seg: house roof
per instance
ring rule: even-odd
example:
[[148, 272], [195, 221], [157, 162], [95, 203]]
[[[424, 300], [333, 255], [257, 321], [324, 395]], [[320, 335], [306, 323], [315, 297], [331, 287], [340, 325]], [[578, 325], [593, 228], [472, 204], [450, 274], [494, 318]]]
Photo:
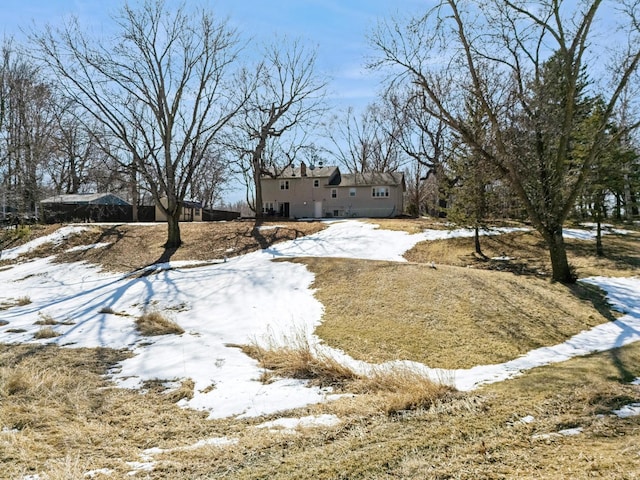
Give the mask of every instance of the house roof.
[[109, 193], [85, 193], [81, 194], [71, 194], [57, 195], [41, 200], [42, 203], [76, 204], [103, 205], [130, 205], [130, 203], [121, 198], [116, 195]]
[[404, 184], [404, 174], [400, 172], [367, 172], [365, 173], [356, 173], [342, 174], [339, 186], [343, 187], [362, 186], [399, 186]]
[[[332, 176], [338, 168], [337, 166], [316, 166], [314, 167], [305, 165], [304, 167], [287, 167], [276, 177], [280, 179], [295, 178], [302, 178], [302, 171], [306, 169], [306, 177], [315, 178], [327, 178]], [[276, 171], [271, 170], [273, 174]], [[263, 177], [267, 177], [264, 174]]]
[[[287, 167], [278, 175], [273, 179], [288, 179], [305, 177], [308, 178], [326, 178], [330, 180], [324, 185], [330, 187], [377, 186], [404, 186], [404, 174], [400, 172], [376, 172], [354, 173], [342, 174], [337, 166], [331, 166], [311, 167], [303, 164], [299, 167]], [[267, 175], [263, 175], [263, 178], [271, 178]], [[306, 175], [301, 174], [306, 171]], [[272, 170], [273, 174], [276, 171]]]

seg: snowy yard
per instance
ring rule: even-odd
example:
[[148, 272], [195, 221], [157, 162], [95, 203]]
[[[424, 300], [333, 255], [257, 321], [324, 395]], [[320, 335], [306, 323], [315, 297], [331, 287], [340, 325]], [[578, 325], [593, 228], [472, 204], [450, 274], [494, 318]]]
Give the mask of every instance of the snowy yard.
[[[323, 307], [315, 298], [311, 287], [313, 276], [303, 265], [271, 260], [303, 256], [352, 258], [403, 261], [402, 254], [418, 242], [474, 234], [467, 230], [440, 231], [432, 230], [412, 235], [402, 232], [379, 230], [373, 225], [356, 221], [334, 222], [324, 231], [226, 261], [214, 259], [206, 266], [190, 267], [189, 262], [174, 262], [158, 266], [154, 273], [146, 276], [105, 273], [89, 263], [57, 264], [46, 258], [23, 261], [0, 271], [0, 304], [28, 296], [32, 303], [0, 311], [0, 319], [8, 323], [0, 328], [0, 343], [47, 342], [66, 347], [128, 347], [135, 355], [110, 373], [120, 387], [140, 388], [145, 380], [159, 379], [170, 381], [191, 378], [195, 383], [193, 399], [180, 401], [182, 406], [208, 411], [211, 419], [233, 416], [257, 416], [330, 400], [333, 392], [305, 385], [304, 381], [283, 379], [265, 385], [258, 380], [261, 372], [257, 362], [229, 344], [245, 344], [253, 340], [285, 338], [295, 332], [305, 332], [317, 348], [327, 350], [311, 333], [322, 319]], [[500, 365], [479, 365], [471, 369], [442, 372], [417, 363], [406, 364], [436, 379], [448, 378], [461, 390], [470, 390], [482, 384], [504, 380], [531, 368], [621, 346], [640, 340], [640, 278], [596, 278], [583, 279], [607, 291], [609, 300], [625, 316], [577, 335], [562, 344], [541, 348]], [[149, 309], [165, 312], [185, 330], [185, 334], [142, 338], [136, 330], [133, 320]], [[2, 259], [14, 258], [45, 241], [64, 242], [64, 237], [84, 227], [65, 227], [49, 237], [3, 253]], [[58, 321], [54, 328], [60, 335], [52, 339], [34, 340], [34, 334], [41, 328], [33, 323], [44, 317]], [[331, 355], [365, 374], [373, 365], [351, 359], [342, 352], [330, 351]], [[588, 230], [572, 230], [567, 234], [586, 239], [593, 238]], [[637, 411], [637, 406], [631, 406], [623, 414]], [[104, 248], [102, 243], [91, 248]]]

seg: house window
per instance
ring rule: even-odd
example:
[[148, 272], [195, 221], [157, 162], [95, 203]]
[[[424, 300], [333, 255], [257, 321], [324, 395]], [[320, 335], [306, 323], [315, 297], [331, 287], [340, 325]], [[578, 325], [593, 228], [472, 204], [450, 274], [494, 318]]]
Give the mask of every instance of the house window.
[[373, 187], [372, 190], [372, 196], [375, 197], [389, 197], [389, 187]]
[[331, 198], [337, 198], [337, 189], [331, 189]]
[[314, 188], [315, 187], [319, 187], [319, 180], [317, 179], [315, 179], [313, 183]]
[[349, 196], [351, 197], [355, 197], [356, 195], [356, 188], [350, 188], [349, 192]]
[[280, 189], [283, 190], [289, 190], [289, 180], [281, 180], [280, 183]]
[[195, 215], [198, 216], [200, 215], [200, 208], [195, 208]]
[[274, 203], [272, 202], [266, 202], [264, 203], [263, 204], [263, 212], [264, 214], [273, 215], [275, 209], [274, 208]]

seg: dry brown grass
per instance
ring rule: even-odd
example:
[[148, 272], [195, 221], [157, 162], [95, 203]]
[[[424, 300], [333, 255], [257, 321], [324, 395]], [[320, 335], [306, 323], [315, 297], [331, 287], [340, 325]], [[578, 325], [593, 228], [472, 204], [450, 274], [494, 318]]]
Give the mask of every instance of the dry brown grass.
[[306, 379], [312, 380], [312, 384], [324, 387], [328, 386], [344, 388], [346, 384], [358, 379], [359, 375], [348, 367], [341, 364], [332, 357], [317, 351], [312, 347], [304, 333], [297, 332], [284, 342], [266, 341], [266, 345], [256, 342], [240, 346], [244, 353], [257, 360], [262, 368], [266, 369], [262, 377], [262, 381], [269, 382], [275, 377]]
[[168, 318], [159, 311], [149, 311], [136, 320], [136, 326], [141, 335], [146, 336], [155, 336], [173, 334], [180, 335], [184, 333], [184, 330], [176, 323]]
[[22, 296], [24, 297], [19, 297], [16, 301], [16, 305], [19, 306], [25, 306], [31, 303], [31, 301], [30, 297], [26, 296]]
[[[198, 478], [271, 479], [487, 479], [510, 478], [535, 479], [639, 478], [640, 421], [636, 418], [620, 419], [609, 414], [613, 409], [640, 400], [640, 388], [628, 383], [640, 374], [640, 342], [626, 347], [526, 372], [517, 379], [484, 387], [472, 394], [458, 394], [445, 390], [435, 394], [408, 373], [395, 371], [391, 378], [356, 379], [349, 387], [360, 394], [282, 414], [290, 417], [333, 412], [341, 417], [340, 426], [300, 430], [295, 435], [273, 434], [253, 426], [267, 419], [206, 420], [206, 413], [180, 409], [172, 402], [194, 391], [187, 379], [173, 392], [151, 390], [145, 394], [111, 387], [101, 374], [127, 354], [103, 349], [64, 349], [27, 345], [0, 345], [0, 477], [17, 478], [37, 473], [43, 478], [84, 478], [86, 472], [104, 467], [114, 471], [108, 478], [129, 478], [127, 461], [141, 461], [140, 452], [151, 447], [178, 449], [208, 438], [226, 436], [237, 440], [236, 445], [177, 450], [153, 456], [155, 470], [136, 475], [151, 479], [194, 479]], [[394, 265], [383, 262], [304, 260], [316, 272], [316, 293], [326, 307], [325, 322], [335, 322], [335, 341], [371, 360], [422, 355], [432, 366], [439, 361], [466, 364], [465, 351], [481, 362], [520, 351], [517, 343], [546, 344], [567, 337], [574, 329], [607, 320], [609, 313], [597, 292], [552, 285], [538, 276], [445, 266], [439, 259], [436, 271], [419, 264]], [[591, 242], [572, 244], [572, 262], [583, 275], [590, 271], [622, 273], [637, 272], [638, 240], [631, 237], [604, 237], [607, 256], [601, 261], [590, 255]], [[535, 437], [572, 427], [582, 427], [582, 433], [576, 437], [552, 436], [539, 441]], [[425, 350], [438, 347], [440, 337], [451, 346], [435, 355]], [[504, 310], [514, 313], [492, 323], [492, 317]], [[530, 247], [532, 268], [536, 265], [535, 247]], [[528, 414], [536, 418], [530, 424], [519, 421]], [[464, 245], [459, 251], [468, 256], [470, 249]], [[320, 336], [331, 336], [331, 328]], [[457, 256], [453, 251], [442, 259]]]
[[400, 359], [414, 360], [438, 368], [468, 368], [475, 365], [507, 361], [538, 347], [559, 343], [586, 328], [608, 321], [611, 315], [599, 292], [588, 286], [578, 285], [571, 287], [550, 283], [543, 279], [506, 273], [439, 265], [435, 270], [420, 264], [307, 258], [296, 261], [307, 265], [315, 274], [315, 296], [326, 306], [322, 324], [315, 331], [330, 346], [341, 349], [356, 358], [374, 363]]
[[55, 320], [52, 316], [48, 314], [44, 314], [40, 311], [38, 314], [39, 319], [35, 322], [34, 321], [34, 325], [43, 325], [50, 326], [57, 325], [60, 323], [59, 322]]
[[50, 327], [45, 327], [40, 329], [36, 332], [35, 333], [33, 337], [35, 339], [48, 339], [57, 337], [61, 335], [61, 334]]
[[[105, 467], [113, 471], [109, 478], [129, 478], [126, 473], [133, 469], [124, 462], [141, 461], [140, 454], [145, 448], [181, 448], [207, 438], [226, 436], [239, 440], [236, 445], [179, 450], [152, 456], [157, 465], [144, 478], [185, 480], [197, 478], [354, 479], [497, 478], [595, 478], [632, 479], [637, 469], [640, 426], [637, 418], [619, 419], [610, 415], [611, 410], [640, 399], [639, 388], [627, 382], [640, 375], [640, 343], [625, 348], [530, 371], [515, 380], [488, 386], [471, 396], [446, 395], [444, 401], [427, 404], [415, 410], [389, 415], [381, 410], [382, 400], [370, 393], [288, 413], [287, 417], [336, 412], [343, 422], [337, 427], [306, 429], [294, 435], [277, 435], [252, 427], [262, 419], [206, 421], [206, 413], [178, 409], [166, 393], [152, 390], [145, 394], [110, 387], [100, 374], [127, 354], [104, 349], [61, 349], [56, 347], [0, 346], [0, 426], [8, 431], [0, 434], [0, 466], [7, 479], [36, 473], [49, 478], [83, 478], [85, 472]], [[554, 433], [568, 427], [582, 427], [583, 433], [575, 437], [556, 436], [546, 440], [534, 440], [534, 435]], [[400, 387], [382, 377], [376, 382], [392, 392]], [[518, 421], [529, 414], [536, 418], [531, 424]]]
[[455, 390], [444, 382], [436, 382], [406, 367], [395, 367], [391, 368], [378, 368], [372, 375], [360, 378], [351, 386], [351, 390], [359, 394], [366, 394], [371, 398], [370, 402], [378, 406], [379, 410], [387, 414], [392, 414], [423, 409], [428, 409], [435, 405], [453, 399]]
[[16, 299], [6, 300], [0, 303], [0, 310], [6, 310], [13, 307], [18, 306], [25, 306], [31, 303], [31, 299], [27, 296], [23, 296]]
[[357, 405], [368, 403], [375, 413], [393, 414], [399, 412], [431, 407], [435, 404], [443, 401], [454, 392], [453, 388], [443, 383], [435, 382], [424, 376], [405, 367], [379, 368], [369, 375], [362, 375], [337, 361], [331, 356], [312, 347], [305, 335], [297, 334], [294, 341], [287, 341], [285, 346], [280, 346], [273, 343], [264, 347], [256, 342], [239, 347], [248, 355], [257, 360], [262, 368], [267, 369], [261, 380], [268, 382], [275, 378], [294, 378], [311, 380], [311, 384], [323, 387], [332, 387], [338, 391], [357, 394], [361, 397]]
[[412, 218], [401, 218], [369, 219], [364, 221], [368, 223], [375, 224], [381, 229], [395, 231], [403, 231], [412, 234], [419, 233], [427, 229], [440, 230], [446, 230], [448, 226], [445, 220], [430, 217]]
[[[131, 478], [126, 474], [133, 469], [124, 462], [142, 461], [140, 454], [145, 448], [156, 447], [166, 448], [189, 445], [203, 439], [224, 435], [229, 430], [229, 421], [211, 422], [206, 420], [207, 413], [185, 410], [177, 407], [174, 402], [176, 397], [170, 393], [151, 391], [143, 395], [136, 391], [115, 388], [102, 376], [112, 365], [130, 356], [128, 352], [105, 349], [64, 349], [53, 346], [15, 345], [0, 345], [0, 478], [15, 479], [38, 472], [43, 478], [76, 479], [86, 478], [83, 473], [100, 468], [110, 468], [114, 473], [108, 478]], [[185, 394], [189, 382], [185, 381], [178, 390]], [[190, 478], [179, 475], [173, 478]]]
[[[536, 231], [528, 231], [481, 237], [482, 251], [487, 258], [482, 258], [475, 255], [473, 238], [460, 238], [445, 240], [421, 242], [412, 249], [405, 253], [404, 257], [411, 262], [440, 264], [503, 271], [549, 278], [551, 271], [548, 250], [541, 236]], [[640, 270], [640, 232], [629, 235], [604, 235], [603, 242], [605, 257], [597, 257], [595, 249], [595, 241], [566, 240], [567, 250], [570, 263], [575, 267], [579, 278], [595, 275], [620, 276], [636, 275]], [[492, 257], [509, 256], [511, 261], [490, 260]]]
[[[283, 221], [274, 222], [235, 221], [231, 222], [180, 223], [183, 245], [175, 250], [167, 250], [163, 246], [166, 241], [166, 224], [127, 224], [108, 226], [93, 225], [91, 230], [72, 237], [61, 247], [55, 250], [58, 260], [64, 262], [81, 260], [100, 265], [110, 271], [129, 272], [155, 263], [173, 260], [199, 260], [204, 261], [240, 255], [284, 241], [315, 233], [327, 227], [325, 223], [317, 222], [297, 222]], [[99, 243], [105, 242], [111, 244], [101, 248], [64, 253], [64, 250], [76, 245]], [[47, 251], [51, 252], [51, 246], [46, 246]]]

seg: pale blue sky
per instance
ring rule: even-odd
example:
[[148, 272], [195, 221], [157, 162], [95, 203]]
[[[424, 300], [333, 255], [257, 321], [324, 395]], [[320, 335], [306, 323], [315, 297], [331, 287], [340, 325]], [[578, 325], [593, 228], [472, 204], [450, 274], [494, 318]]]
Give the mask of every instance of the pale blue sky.
[[[202, 0], [197, 3], [206, 6], [222, 17], [228, 17], [231, 23], [247, 36], [260, 40], [268, 41], [276, 34], [294, 38], [300, 38], [317, 49], [319, 66], [323, 73], [331, 78], [330, 95], [342, 106], [352, 105], [360, 108], [373, 99], [379, 87], [379, 79], [371, 72], [365, 70], [363, 66], [370, 51], [365, 36], [375, 25], [378, 19], [394, 14], [399, 10], [409, 13], [425, 9], [430, 2], [429, 0], [269, 0]], [[20, 42], [23, 38], [21, 31], [40, 27], [47, 23], [56, 24], [72, 14], [78, 16], [83, 24], [97, 31], [109, 29], [110, 15], [123, 4], [121, 0], [2, 0], [2, 13], [0, 22], [0, 33], [14, 36]]]

